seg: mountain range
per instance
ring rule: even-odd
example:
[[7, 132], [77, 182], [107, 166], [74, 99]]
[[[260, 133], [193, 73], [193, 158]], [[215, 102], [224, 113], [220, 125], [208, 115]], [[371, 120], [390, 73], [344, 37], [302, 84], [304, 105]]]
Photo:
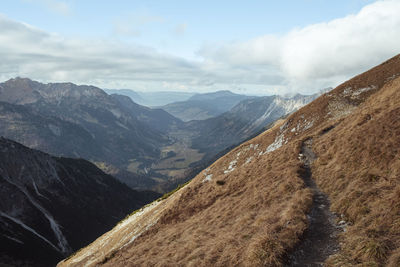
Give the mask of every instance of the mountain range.
[[185, 122], [193, 120], [203, 120], [221, 115], [221, 114], [230, 110], [241, 101], [247, 99], [254, 97], [244, 95], [236, 94], [229, 91], [217, 91], [217, 92], [201, 94], [196, 94], [191, 97], [185, 101], [176, 102], [165, 105], [161, 107], [161, 108], [169, 113]]
[[170, 143], [169, 139], [166, 135], [144, 123], [138, 119], [139, 115], [133, 113], [118, 100], [98, 88], [89, 86], [78, 86], [70, 83], [52, 84], [42, 84], [28, 79], [16, 78], [0, 84], [1, 122], [1, 130], [0, 134], [23, 144], [55, 155], [84, 158], [89, 160], [113, 174], [132, 187], [140, 186], [141, 177], [137, 174], [126, 170], [132, 160], [143, 162], [159, 159], [160, 147]]
[[202, 171], [191, 181], [162, 200], [154, 202], [140, 210], [139, 214], [126, 218], [121, 227], [116, 227], [70, 258], [60, 262], [58, 266], [181, 266], [385, 266], [394, 267], [400, 265], [400, 156], [400, 54], [376, 67], [351, 79], [284, 118], [278, 120], [266, 131], [234, 148]]
[[[87, 159], [94, 163], [104, 171], [114, 176], [134, 189], [150, 189], [164, 192], [189, 179], [206, 163], [213, 160], [228, 147], [239, 143], [252, 136], [275, 119], [292, 112], [313, 98], [306, 96], [297, 96], [293, 98], [281, 98], [277, 96], [266, 97], [267, 101], [257, 98], [234, 94], [226, 91], [193, 95], [188, 102], [211, 103], [202, 107], [215, 117], [205, 120], [184, 122], [160, 108], [149, 108], [136, 103], [126, 96], [115, 94], [109, 95], [97, 87], [64, 83], [43, 84], [26, 78], [15, 78], [0, 84], [0, 135], [7, 137], [31, 148], [38, 149], [54, 155]], [[220, 107], [219, 113], [233, 106], [231, 110], [219, 115], [207, 107]]]

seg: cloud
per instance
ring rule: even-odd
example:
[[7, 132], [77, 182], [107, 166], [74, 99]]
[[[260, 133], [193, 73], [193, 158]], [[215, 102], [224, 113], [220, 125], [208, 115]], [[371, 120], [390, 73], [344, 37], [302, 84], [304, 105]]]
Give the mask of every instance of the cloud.
[[0, 16], [0, 58], [0, 69], [4, 70], [2, 77], [19, 75], [45, 81], [69, 81], [83, 83], [89, 83], [101, 85], [111, 85], [117, 81], [133, 85], [134, 82], [181, 81], [190, 81], [196, 65], [181, 58], [161, 54], [151, 48], [124, 44], [107, 41], [99, 41], [75, 39], [70, 39], [57, 35], [48, 33], [29, 25], [11, 20], [4, 16]]
[[351, 15], [324, 23], [313, 24], [303, 28], [293, 30], [282, 36], [266, 35], [246, 42], [225, 44], [217, 47], [205, 46], [199, 51], [199, 55], [203, 56], [206, 61], [223, 66], [247, 67], [251, 70], [264, 70], [270, 73], [274, 73], [284, 78], [283, 84], [294, 90], [311, 91], [327, 86], [335, 85], [395, 55], [400, 53], [400, 17], [397, 13], [400, 9], [400, 1], [394, 0], [376, 2], [365, 7], [357, 14]]
[[[211, 44], [204, 45], [198, 52], [200, 60], [196, 61], [162, 53], [152, 48], [119, 41], [73, 39], [46, 32], [27, 24], [15, 21], [0, 14], [0, 79], [5, 80], [15, 76], [23, 76], [45, 82], [68, 81], [83, 84], [91, 84], [106, 88], [130, 88], [138, 90], [171, 90], [208, 91], [229, 89], [239, 91], [246, 89], [248, 93], [268, 94], [275, 93], [283, 94], [293, 92], [312, 93], [322, 88], [335, 85], [395, 55], [400, 53], [400, 17], [397, 13], [400, 8], [400, 1], [388, 0], [376, 2], [365, 7], [358, 13], [324, 23], [319, 23], [296, 29], [282, 35], [266, 35], [243, 42]], [[163, 22], [161, 17], [137, 16], [126, 24], [132, 26], [118, 29], [121, 34], [140, 34], [134, 31], [136, 26]], [[183, 33], [187, 26], [181, 25], [178, 30]]]

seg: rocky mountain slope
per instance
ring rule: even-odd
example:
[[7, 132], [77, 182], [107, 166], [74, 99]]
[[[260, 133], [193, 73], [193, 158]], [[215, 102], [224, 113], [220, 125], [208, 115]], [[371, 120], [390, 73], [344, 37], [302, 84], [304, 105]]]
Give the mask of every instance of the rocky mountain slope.
[[217, 153], [226, 148], [239, 143], [258, 133], [270, 124], [280, 118], [297, 110], [317, 97], [317, 94], [308, 96], [298, 94], [292, 97], [269, 96], [253, 98], [241, 101], [230, 110], [219, 116], [202, 121], [187, 122], [186, 127], [194, 133], [192, 143], [193, 147], [201, 151]]
[[136, 192], [100, 170], [94, 165], [85, 160], [55, 157], [39, 151], [31, 149], [13, 141], [0, 137], [0, 266], [50, 266], [69, 254], [92, 241], [109, 229], [129, 213], [158, 197], [157, 193], [149, 192]]
[[217, 92], [201, 94], [196, 94], [191, 97], [185, 101], [176, 102], [160, 107], [169, 113], [183, 121], [198, 120], [204, 120], [213, 117], [217, 116], [227, 111], [228, 111], [241, 101], [252, 97], [244, 95], [236, 94], [229, 91], [217, 91]]
[[[1, 135], [14, 139], [32, 148], [39, 149], [52, 154], [73, 157], [82, 157], [96, 163], [99, 166], [113, 174], [126, 183], [134, 187], [146, 186], [150, 179], [141, 179], [135, 170], [130, 170], [129, 166], [134, 160], [138, 166], [159, 159], [160, 155], [160, 147], [170, 144], [169, 137], [139, 119], [142, 114], [136, 114], [120, 103], [120, 101], [108, 95], [100, 89], [92, 86], [78, 86], [70, 83], [48, 84], [39, 83], [28, 79], [16, 78], [0, 84], [0, 101], [3, 101], [0, 111]], [[160, 119], [166, 119], [165, 115]]]
[[[400, 266], [400, 260], [400, 179], [400, 59], [399, 55], [335, 88], [284, 119], [276, 122], [272, 128], [235, 148], [196, 176], [192, 181], [165, 200], [154, 202], [116, 227], [68, 260], [61, 262], [58, 266], [92, 266], [96, 265], [115, 266], [133, 265], [138, 266], [308, 266], [319, 266], [324, 262], [331, 266]], [[132, 234], [127, 238], [123, 235], [127, 232]], [[102, 246], [105, 237], [108, 245]], [[319, 238], [314, 232], [324, 234]], [[301, 255], [311, 255], [307, 259]]]

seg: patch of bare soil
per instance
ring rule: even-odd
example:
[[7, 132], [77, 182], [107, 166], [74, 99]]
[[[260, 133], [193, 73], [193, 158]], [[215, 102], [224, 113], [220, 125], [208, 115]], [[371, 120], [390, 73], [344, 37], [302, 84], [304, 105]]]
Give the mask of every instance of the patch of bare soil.
[[316, 156], [312, 150], [312, 139], [308, 139], [302, 143], [300, 159], [303, 163], [300, 174], [306, 186], [312, 190], [313, 194], [313, 199], [311, 211], [308, 215], [309, 222], [309, 226], [305, 231], [300, 242], [289, 256], [286, 266], [307, 266], [311, 267], [324, 266], [324, 263], [329, 256], [334, 254], [340, 249], [338, 242], [337, 236], [339, 232], [338, 228], [335, 223], [337, 216], [330, 211], [330, 203], [327, 195], [320, 190], [312, 178], [311, 164], [315, 160]]

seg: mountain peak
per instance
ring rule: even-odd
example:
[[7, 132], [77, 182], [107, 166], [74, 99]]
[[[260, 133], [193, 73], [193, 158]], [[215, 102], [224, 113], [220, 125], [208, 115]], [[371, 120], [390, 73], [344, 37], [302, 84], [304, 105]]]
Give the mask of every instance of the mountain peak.
[[17, 77], [0, 84], [0, 100], [15, 104], [27, 104], [36, 102], [40, 99], [53, 100], [59, 101], [63, 98], [99, 97], [106, 98], [107, 94], [99, 88], [93, 86], [79, 85], [71, 83], [50, 83], [46, 84], [31, 80], [32, 79]]

